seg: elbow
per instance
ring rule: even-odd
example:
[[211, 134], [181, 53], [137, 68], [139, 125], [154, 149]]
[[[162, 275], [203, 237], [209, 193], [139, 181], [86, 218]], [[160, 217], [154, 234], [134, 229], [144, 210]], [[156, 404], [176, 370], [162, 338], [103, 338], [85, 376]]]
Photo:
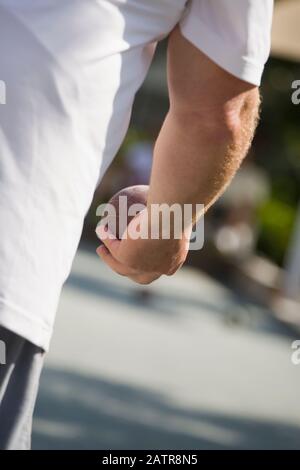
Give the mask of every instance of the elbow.
[[182, 106], [171, 107], [171, 111], [183, 133], [201, 144], [205, 143], [221, 148], [227, 147], [239, 149], [241, 154], [245, 154], [250, 146], [258, 120], [259, 98], [258, 91], [249, 94], [243, 99], [236, 100], [220, 105], [196, 107], [191, 103], [186, 103]]
[[221, 145], [225, 144], [229, 145], [237, 142], [242, 131], [243, 126], [241, 116], [237, 113], [228, 113], [221, 110], [206, 112], [190, 109], [184, 109], [182, 110], [177, 110], [172, 112], [173, 119], [176, 121], [176, 127], [181, 130], [179, 131], [194, 142], [204, 143], [205, 142], [209, 142], [215, 145]]

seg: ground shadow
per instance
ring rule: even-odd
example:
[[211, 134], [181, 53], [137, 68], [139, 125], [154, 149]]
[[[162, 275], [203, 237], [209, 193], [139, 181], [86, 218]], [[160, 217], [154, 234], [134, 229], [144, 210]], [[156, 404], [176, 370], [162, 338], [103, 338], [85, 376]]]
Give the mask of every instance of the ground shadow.
[[245, 327], [260, 333], [269, 333], [294, 338], [295, 334], [294, 330], [285, 325], [274, 317], [270, 312], [258, 305], [252, 303], [238, 293], [230, 290], [223, 304], [217, 299], [200, 298], [199, 293], [195, 292], [195, 296], [187, 295], [183, 289], [181, 293], [177, 287], [166, 292], [159, 292], [152, 289], [139, 289], [123, 287], [102, 278], [98, 280], [91, 276], [83, 275], [73, 272], [67, 281], [66, 285], [76, 289], [82, 290], [92, 295], [110, 299], [118, 303], [122, 306], [125, 304], [134, 306], [138, 306], [141, 313], [148, 313], [152, 315], [165, 315], [170, 319], [179, 317], [186, 314], [187, 309], [197, 314], [206, 313], [219, 316], [220, 320], [230, 327]]
[[178, 406], [165, 396], [145, 389], [107, 380], [80, 375], [73, 372], [46, 368], [42, 377], [40, 393], [35, 413], [33, 449], [191, 449], [300, 449], [300, 427], [277, 422], [271, 422], [208, 412], [204, 410], [194, 410]]

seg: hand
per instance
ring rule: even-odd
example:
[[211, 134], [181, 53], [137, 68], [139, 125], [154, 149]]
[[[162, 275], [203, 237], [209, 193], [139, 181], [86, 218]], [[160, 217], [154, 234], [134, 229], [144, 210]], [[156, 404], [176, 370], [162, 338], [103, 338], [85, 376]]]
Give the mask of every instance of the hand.
[[[120, 275], [125, 276], [140, 284], [149, 284], [163, 275], [172, 275], [181, 267], [185, 260], [188, 252], [189, 240], [184, 236], [180, 239], [153, 239], [149, 238], [145, 239], [141, 238], [134, 239], [129, 236], [129, 230], [126, 231], [126, 236], [120, 240], [113, 236], [104, 226], [100, 224], [97, 229], [97, 233], [103, 244], [96, 249], [97, 253], [102, 260], [113, 270]], [[136, 225], [142, 219], [147, 216], [144, 210], [131, 221], [128, 227], [134, 222]]]

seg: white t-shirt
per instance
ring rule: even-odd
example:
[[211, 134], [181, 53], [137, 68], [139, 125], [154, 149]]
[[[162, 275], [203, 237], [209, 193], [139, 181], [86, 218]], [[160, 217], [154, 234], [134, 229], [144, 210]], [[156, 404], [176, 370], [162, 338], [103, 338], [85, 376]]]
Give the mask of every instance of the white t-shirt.
[[272, 0], [128, 0], [0, 0], [0, 83], [5, 85], [6, 104], [0, 104], [0, 214], [1, 232], [0, 255], [0, 323], [39, 346], [48, 349], [58, 301], [62, 285], [68, 275], [81, 233], [83, 220], [91, 202], [95, 188], [119, 148], [127, 129], [134, 96], [144, 79], [152, 59], [156, 42], [168, 34], [176, 24], [180, 22], [182, 32], [187, 38], [219, 65], [237, 77], [258, 85], [269, 50]]

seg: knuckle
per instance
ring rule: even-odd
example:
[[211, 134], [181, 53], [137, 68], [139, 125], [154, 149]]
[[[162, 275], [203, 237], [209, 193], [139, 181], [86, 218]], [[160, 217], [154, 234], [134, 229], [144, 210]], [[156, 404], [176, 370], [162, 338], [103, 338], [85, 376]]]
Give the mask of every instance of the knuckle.
[[139, 280], [138, 283], [140, 285], [149, 285], [154, 281], [152, 280]]
[[149, 276], [145, 275], [137, 277], [136, 277], [133, 279], [137, 284], [142, 285], [149, 285], [154, 282], [154, 281], [160, 277], [160, 275], [156, 274], [151, 276]]
[[167, 276], [171, 276], [175, 274], [182, 266], [184, 262], [184, 261], [177, 263], [176, 265], [171, 267], [166, 274]]

